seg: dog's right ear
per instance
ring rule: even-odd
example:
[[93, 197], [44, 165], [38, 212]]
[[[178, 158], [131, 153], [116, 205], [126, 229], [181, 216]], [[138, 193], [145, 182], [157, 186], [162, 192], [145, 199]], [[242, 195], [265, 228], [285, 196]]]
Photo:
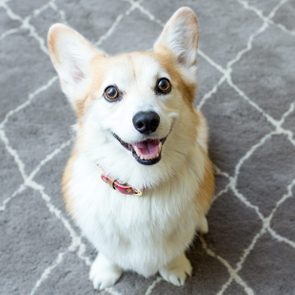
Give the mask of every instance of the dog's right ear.
[[198, 19], [195, 13], [190, 8], [186, 7], [182, 7], [177, 10], [167, 22], [163, 30], [154, 45], [154, 50], [157, 52], [168, 50], [172, 53], [175, 59], [180, 66], [188, 69], [192, 71], [193, 74], [196, 69], [196, 60], [198, 43], [199, 35], [199, 28]]
[[103, 53], [99, 52], [92, 44], [76, 31], [62, 24], [55, 24], [50, 27], [48, 34], [48, 46], [51, 59], [60, 79], [61, 84], [61, 88], [72, 104], [75, 108], [77, 100], [83, 99], [91, 83], [91, 63], [94, 58], [100, 55], [103, 56]]

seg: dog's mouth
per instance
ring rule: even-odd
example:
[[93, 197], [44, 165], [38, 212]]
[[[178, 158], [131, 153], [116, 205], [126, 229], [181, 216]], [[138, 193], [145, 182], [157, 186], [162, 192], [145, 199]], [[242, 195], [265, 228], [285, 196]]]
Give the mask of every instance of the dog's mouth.
[[123, 146], [127, 149], [132, 152], [133, 157], [140, 163], [144, 165], [152, 165], [158, 163], [161, 159], [161, 157], [162, 147], [167, 137], [166, 137], [162, 139], [146, 139], [146, 140], [130, 144], [123, 141], [120, 137], [113, 133], [113, 135], [121, 144]]

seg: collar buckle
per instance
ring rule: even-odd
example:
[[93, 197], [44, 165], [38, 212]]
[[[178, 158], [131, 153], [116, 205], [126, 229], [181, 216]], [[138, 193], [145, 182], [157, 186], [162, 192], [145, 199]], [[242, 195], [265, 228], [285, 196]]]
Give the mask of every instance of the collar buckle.
[[101, 178], [104, 182], [108, 184], [115, 190], [125, 195], [141, 196], [143, 195], [143, 191], [138, 189], [136, 189], [126, 183], [122, 183], [120, 182], [116, 179], [114, 180], [107, 176], [102, 174], [101, 177]]

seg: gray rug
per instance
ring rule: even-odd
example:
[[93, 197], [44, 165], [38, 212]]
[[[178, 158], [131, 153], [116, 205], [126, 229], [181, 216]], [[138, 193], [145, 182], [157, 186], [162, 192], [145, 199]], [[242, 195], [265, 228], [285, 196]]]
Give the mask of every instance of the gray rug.
[[0, 230], [0, 294], [95, 294], [88, 279], [88, 268], [96, 253], [65, 214], [59, 187], [61, 174], [70, 149], [72, 135], [70, 126], [74, 121], [74, 115], [60, 90], [56, 76], [48, 57], [45, 40], [48, 27], [56, 21], [71, 25], [99, 46], [110, 53], [149, 48], [161, 30], [161, 26], [178, 7], [184, 5], [190, 6], [199, 14], [201, 29], [198, 75], [198, 104], [208, 118], [211, 132], [210, 152], [216, 166], [217, 184], [216, 197], [209, 215], [210, 234], [197, 238], [188, 253], [194, 268], [193, 275], [184, 287], [178, 288], [164, 282], [157, 276], [147, 279], [127, 272], [116, 285], [102, 294], [264, 294], [295, 294], [295, 135], [295, 0], [229, 0], [167, 1], [146, 0], [139, 3], [129, 0], [97, 0], [81, 1], [43, 0], [11, 1], [0, 0], [0, 153], [1, 157]]

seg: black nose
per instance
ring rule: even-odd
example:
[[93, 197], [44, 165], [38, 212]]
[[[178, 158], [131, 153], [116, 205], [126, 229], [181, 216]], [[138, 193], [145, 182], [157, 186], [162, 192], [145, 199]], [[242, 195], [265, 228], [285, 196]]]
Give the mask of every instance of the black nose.
[[136, 114], [133, 118], [133, 122], [134, 126], [139, 132], [147, 135], [153, 132], [155, 132], [158, 127], [160, 122], [160, 118], [158, 114], [157, 113], [153, 111], [148, 111], [150, 112], [140, 112]]

